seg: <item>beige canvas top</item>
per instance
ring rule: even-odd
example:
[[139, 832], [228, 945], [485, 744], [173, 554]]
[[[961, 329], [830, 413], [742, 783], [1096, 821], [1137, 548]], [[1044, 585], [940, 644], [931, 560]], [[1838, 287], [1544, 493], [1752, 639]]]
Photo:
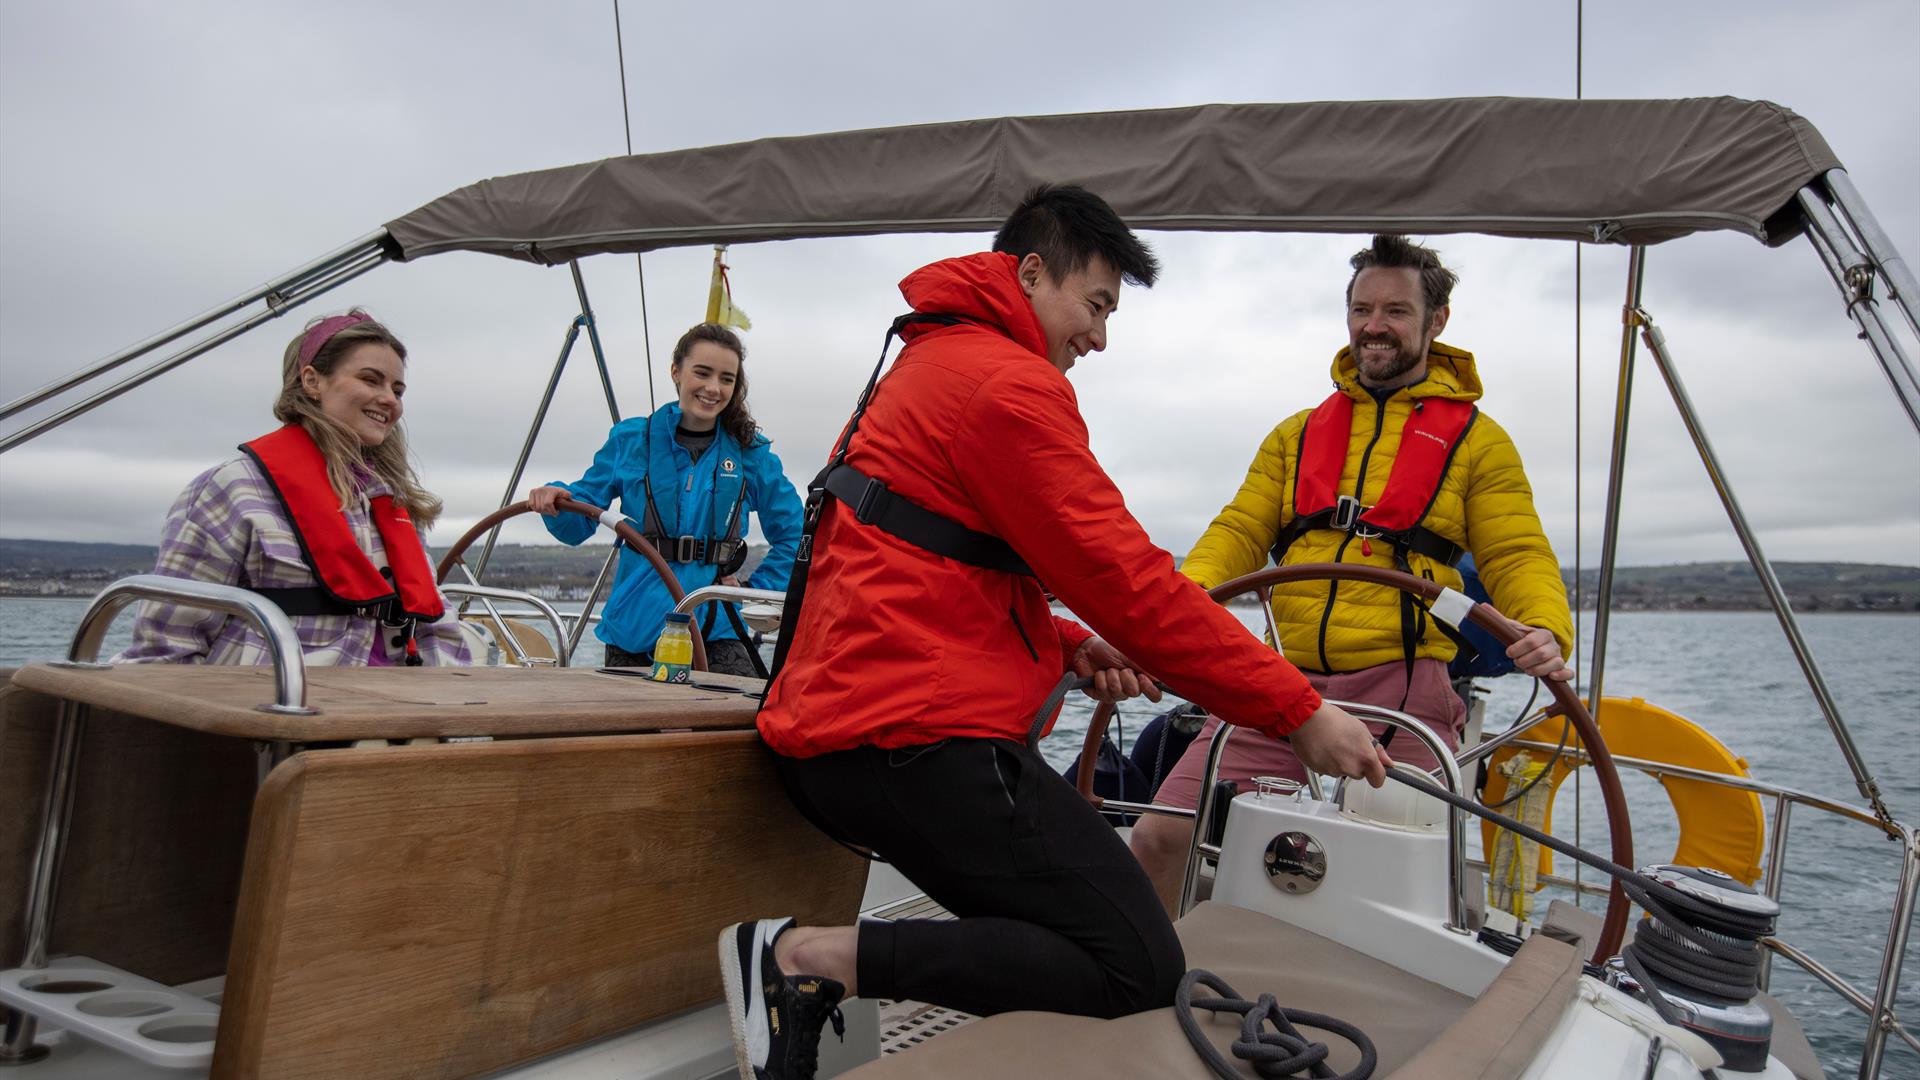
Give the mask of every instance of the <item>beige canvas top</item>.
[[387, 225], [399, 259], [467, 249], [549, 264], [589, 255], [686, 245], [888, 233], [990, 232], [1036, 181], [1072, 181], [1103, 195], [1136, 229], [1216, 231], [1473, 233], [1645, 245], [1704, 230], [1735, 230], [1776, 245], [1795, 234], [1794, 216], [1780, 214], [1800, 187], [1840, 164], [1813, 125], [1780, 105], [1735, 99], [1591, 100], [1467, 98], [1423, 101], [1213, 105], [1156, 110], [992, 119], [790, 137], [626, 157], [484, 180], [438, 199]]

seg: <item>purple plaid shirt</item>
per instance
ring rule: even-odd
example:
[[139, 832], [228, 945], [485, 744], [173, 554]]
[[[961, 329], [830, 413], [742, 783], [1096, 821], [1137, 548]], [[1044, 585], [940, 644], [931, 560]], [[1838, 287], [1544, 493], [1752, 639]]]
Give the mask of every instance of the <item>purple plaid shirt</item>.
[[[243, 456], [203, 473], [187, 486], [169, 512], [158, 549], [155, 574], [253, 588], [297, 588], [317, 585], [283, 508], [255, 462]], [[158, 662], [263, 665], [272, 661], [264, 639], [242, 619], [201, 609], [154, 601], [142, 603], [131, 647], [114, 658], [114, 662]], [[404, 649], [391, 646], [392, 632], [382, 634], [379, 620], [350, 614], [291, 617], [308, 665], [362, 665], [370, 663], [376, 646], [391, 663], [403, 663]], [[459, 627], [452, 605], [441, 620], [416, 626], [419, 654], [427, 665], [469, 665], [472, 661], [469, 646]], [[390, 493], [382, 480], [372, 476], [344, 513], [359, 545], [379, 567], [387, 565], [381, 538], [369, 511], [368, 500]]]

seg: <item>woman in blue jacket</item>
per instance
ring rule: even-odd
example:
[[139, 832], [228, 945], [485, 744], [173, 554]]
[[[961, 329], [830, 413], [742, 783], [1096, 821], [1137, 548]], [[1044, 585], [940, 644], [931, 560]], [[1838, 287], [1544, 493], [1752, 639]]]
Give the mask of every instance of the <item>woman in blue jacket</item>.
[[[733, 332], [716, 324], [700, 324], [687, 331], [675, 346], [670, 374], [679, 398], [648, 416], [618, 422], [580, 481], [539, 487], [528, 493], [531, 507], [546, 516], [547, 529], [565, 544], [579, 545], [596, 531], [592, 519], [555, 512], [555, 500], [563, 495], [605, 508], [618, 496], [622, 511], [661, 553], [687, 592], [714, 583], [734, 585], [745, 556], [746, 514], [757, 513], [770, 549], [745, 585], [758, 589], [785, 590], [801, 532], [802, 502], [748, 411], [743, 345]], [[606, 646], [607, 666], [650, 666], [651, 651], [674, 601], [652, 567], [631, 549], [622, 549], [614, 585], [596, 634]], [[710, 604], [701, 620], [711, 670], [756, 675], [751, 643], [741, 641], [731, 618], [718, 617], [720, 604]]]

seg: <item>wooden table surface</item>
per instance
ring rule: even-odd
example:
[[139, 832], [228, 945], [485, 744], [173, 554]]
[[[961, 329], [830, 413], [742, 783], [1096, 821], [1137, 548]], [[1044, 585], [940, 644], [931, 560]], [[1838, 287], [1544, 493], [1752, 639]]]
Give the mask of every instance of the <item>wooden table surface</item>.
[[271, 668], [156, 664], [115, 665], [104, 669], [71, 669], [40, 663], [18, 669], [11, 682], [25, 689], [207, 733], [251, 739], [293, 741], [476, 735], [525, 736], [650, 731], [747, 729], [753, 726], [758, 700], [717, 687], [759, 692], [760, 680], [705, 672], [694, 673], [695, 685], [671, 685], [585, 668], [307, 668], [308, 705], [320, 710], [316, 716], [292, 716], [259, 711], [256, 706], [276, 700]]

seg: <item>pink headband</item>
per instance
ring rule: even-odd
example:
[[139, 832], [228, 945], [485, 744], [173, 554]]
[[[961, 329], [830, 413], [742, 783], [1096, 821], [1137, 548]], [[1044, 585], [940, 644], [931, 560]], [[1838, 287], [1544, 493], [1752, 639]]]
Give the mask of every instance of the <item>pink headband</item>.
[[318, 352], [333, 336], [350, 326], [374, 320], [369, 315], [357, 312], [323, 319], [307, 330], [302, 341], [299, 353], [299, 370], [311, 365]]

